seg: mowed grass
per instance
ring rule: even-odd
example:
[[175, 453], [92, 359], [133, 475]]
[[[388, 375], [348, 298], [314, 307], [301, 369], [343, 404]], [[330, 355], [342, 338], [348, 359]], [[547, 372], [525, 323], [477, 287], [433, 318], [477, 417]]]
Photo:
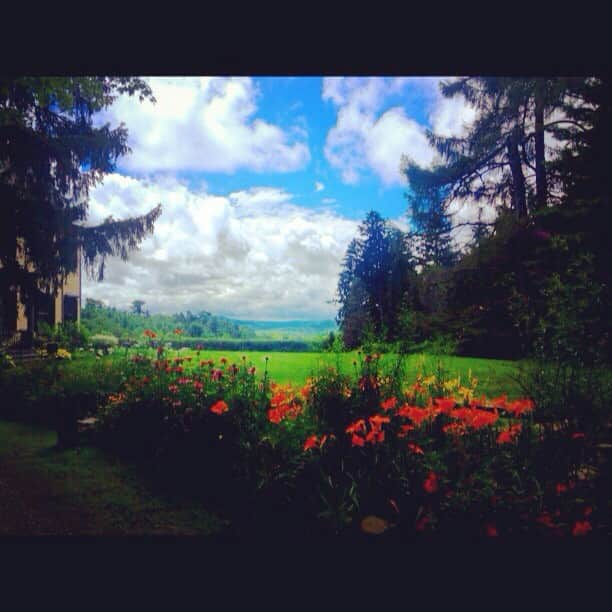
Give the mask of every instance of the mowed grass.
[[46, 429], [0, 420], [0, 493], [4, 500], [0, 507], [0, 535], [20, 534], [70, 534], [83, 535], [106, 534], [132, 534], [205, 535], [217, 533], [228, 523], [208, 512], [195, 502], [183, 501], [179, 504], [158, 496], [145, 487], [132, 467], [106, 455], [96, 448], [86, 446], [63, 450], [56, 448], [57, 434]]
[[[198, 361], [212, 359], [217, 367], [221, 365], [220, 358], [225, 357], [229, 364], [241, 365], [245, 355], [247, 365], [256, 366], [256, 377], [262, 377], [267, 364], [268, 375], [271, 380], [281, 384], [291, 383], [295, 385], [303, 385], [309, 377], [316, 375], [322, 368], [332, 366], [347, 374], [355, 372], [354, 360], [358, 365], [361, 357], [357, 352], [341, 353], [291, 352], [275, 352], [203, 350], [198, 353], [193, 349], [168, 350], [165, 357], [172, 358], [177, 356], [192, 357], [192, 363], [198, 367]], [[406, 381], [412, 383], [419, 372], [427, 375], [443, 371], [446, 378], [453, 378], [460, 375], [463, 381], [470, 375], [478, 379], [477, 393], [492, 396], [507, 393], [510, 398], [522, 396], [522, 391], [517, 379], [522, 362], [468, 357], [440, 356], [420, 354], [402, 356]], [[92, 354], [82, 353], [70, 364], [65, 364], [68, 371], [83, 367], [85, 362], [94, 363], [95, 359]], [[399, 356], [392, 354], [384, 354], [380, 359], [380, 369], [391, 369]], [[118, 350], [111, 356], [98, 360], [97, 368], [101, 365], [99, 361], [111, 360], [117, 363], [126, 358], [125, 351]], [[130, 350], [127, 355], [133, 355], [136, 351]], [[150, 357], [154, 356], [154, 351], [149, 351]]]

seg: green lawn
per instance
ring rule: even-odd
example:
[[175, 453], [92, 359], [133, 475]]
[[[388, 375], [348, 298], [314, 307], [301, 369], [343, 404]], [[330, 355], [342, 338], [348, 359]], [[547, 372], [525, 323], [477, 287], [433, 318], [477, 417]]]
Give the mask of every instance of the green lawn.
[[[242, 355], [247, 356], [247, 363], [252, 363], [257, 369], [258, 376], [263, 374], [268, 356], [268, 372], [271, 379], [279, 383], [291, 383], [301, 385], [320, 368], [327, 365], [338, 366], [344, 371], [349, 372], [354, 370], [353, 361], [359, 359], [357, 352], [336, 354], [309, 352], [255, 352], [204, 350], [198, 356], [195, 350], [183, 349], [179, 351], [168, 351], [167, 356], [192, 356], [194, 364], [199, 360], [213, 359], [217, 365], [221, 357], [226, 357], [230, 363], [240, 364]], [[477, 394], [482, 393], [491, 396], [507, 393], [511, 398], [523, 395], [516, 379], [521, 362], [466, 357], [438, 356], [416, 354], [405, 357], [407, 379], [411, 383], [418, 372], [434, 373], [439, 363], [451, 378], [456, 376], [467, 377], [468, 373], [478, 378]], [[83, 366], [97, 369], [102, 379], [105, 365], [125, 359], [125, 351], [118, 350], [111, 356], [97, 360], [89, 353], [76, 353], [73, 362], [65, 366], [68, 372], [80, 371], [82, 376]], [[383, 355], [381, 359], [381, 367], [391, 366], [397, 356], [392, 355]]]
[[0, 420], [0, 496], [4, 500], [0, 507], [0, 535], [21, 534], [213, 534], [223, 529], [224, 521], [207, 512], [199, 504], [190, 502], [172, 503], [153, 494], [143, 486], [130, 466], [109, 458], [97, 449], [90, 447], [62, 450], [55, 448], [56, 434], [48, 430]]

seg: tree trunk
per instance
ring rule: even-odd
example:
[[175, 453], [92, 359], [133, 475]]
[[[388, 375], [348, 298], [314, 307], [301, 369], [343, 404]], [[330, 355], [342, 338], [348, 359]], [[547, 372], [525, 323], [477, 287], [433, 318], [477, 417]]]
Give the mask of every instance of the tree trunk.
[[506, 140], [507, 152], [511, 170], [513, 187], [512, 188], [512, 207], [516, 214], [517, 218], [521, 219], [527, 216], [525, 180], [522, 168], [519, 150], [519, 143], [520, 133], [516, 127]]
[[547, 197], [547, 187], [545, 163], [544, 122], [544, 89], [545, 85], [542, 79], [538, 79], [535, 90], [535, 169], [536, 177], [536, 209], [541, 210], [546, 207]]

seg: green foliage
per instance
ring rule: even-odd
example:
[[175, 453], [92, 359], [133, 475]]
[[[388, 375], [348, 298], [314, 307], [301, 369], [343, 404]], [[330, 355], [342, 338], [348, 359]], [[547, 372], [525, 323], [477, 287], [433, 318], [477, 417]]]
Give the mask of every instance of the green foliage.
[[119, 342], [118, 338], [112, 335], [93, 334], [90, 339], [90, 342], [93, 348], [97, 350], [101, 350], [107, 353], [109, 349], [115, 348], [118, 346]]
[[75, 322], [69, 321], [52, 326], [43, 321], [38, 321], [38, 333], [35, 341], [39, 346], [43, 347], [50, 342], [57, 343], [59, 347], [74, 350], [77, 348], [88, 346], [89, 340], [88, 333]]
[[[81, 312], [81, 326], [91, 334], [112, 334], [123, 340], [130, 340], [139, 341], [143, 340], [143, 332], [147, 329], [154, 329], [160, 338], [169, 341], [181, 341], [188, 345], [195, 345], [205, 339], [216, 337], [217, 338], [233, 339], [252, 338], [254, 335], [252, 331], [226, 318], [214, 316], [204, 311], [195, 314], [188, 311], [172, 315], [154, 314], [140, 314], [120, 310], [113, 307], [108, 307], [100, 302], [88, 298], [85, 306]], [[180, 336], [174, 333], [177, 328], [191, 335], [194, 330], [202, 332], [190, 344]]]
[[[0, 209], [0, 296], [7, 305], [13, 303], [17, 286], [22, 299], [28, 300], [41, 288], [51, 292], [61, 284], [63, 276], [77, 269], [79, 247], [88, 271], [102, 279], [106, 256], [119, 255], [124, 259], [153, 229], [155, 221], [161, 212], [161, 206], [157, 206], [146, 215], [119, 221], [109, 218], [97, 226], [86, 226], [89, 190], [115, 169], [116, 159], [129, 151], [126, 128], [122, 125], [112, 129], [108, 123], [94, 128], [92, 115], [109, 107], [119, 94], [139, 95], [140, 99], [153, 100], [150, 88], [140, 79], [129, 77], [7, 77], [0, 79], [0, 140], [3, 144], [0, 155], [0, 198], [4, 204]], [[15, 321], [6, 321], [5, 326], [14, 330]]]
[[349, 244], [338, 283], [338, 300], [340, 308], [336, 319], [342, 332], [345, 345], [349, 348], [354, 348], [364, 342], [365, 336], [375, 334], [383, 341], [390, 341], [396, 337], [397, 314], [414, 276], [404, 234], [389, 224], [375, 211], [370, 211], [359, 228], [359, 236]]

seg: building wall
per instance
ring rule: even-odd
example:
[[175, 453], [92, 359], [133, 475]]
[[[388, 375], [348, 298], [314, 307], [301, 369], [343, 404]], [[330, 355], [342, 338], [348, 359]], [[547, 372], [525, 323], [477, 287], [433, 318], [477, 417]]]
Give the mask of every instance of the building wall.
[[[64, 310], [63, 306], [64, 300], [64, 296], [72, 296], [77, 298], [77, 324], [80, 324], [81, 298], [81, 262], [79, 257], [76, 272], [68, 275], [54, 300], [54, 324], [64, 323]], [[17, 331], [27, 331], [29, 327], [29, 323], [25, 305], [21, 300], [18, 291], [17, 298]]]

